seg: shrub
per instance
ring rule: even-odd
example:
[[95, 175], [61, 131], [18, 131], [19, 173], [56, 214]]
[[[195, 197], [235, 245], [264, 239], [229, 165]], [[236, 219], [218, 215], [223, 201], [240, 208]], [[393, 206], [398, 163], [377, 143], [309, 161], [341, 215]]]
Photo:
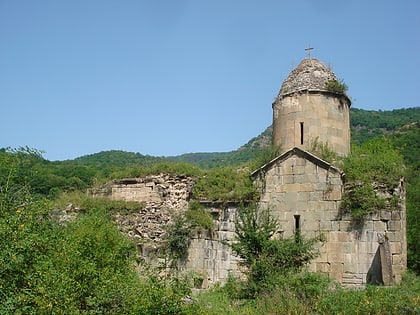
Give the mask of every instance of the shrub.
[[[399, 184], [401, 176], [404, 176], [404, 167], [403, 158], [387, 139], [383, 138], [376, 138], [365, 143], [361, 146], [353, 146], [351, 154], [343, 160], [343, 165], [346, 176], [346, 180], [351, 183], [346, 190], [343, 199], [343, 209], [349, 211], [354, 219], [358, 221], [362, 220], [366, 215], [381, 209], [386, 205], [386, 200], [377, 196], [372, 185], [378, 183], [386, 185], [390, 188], [394, 188]], [[391, 205], [395, 204], [395, 200], [389, 200]]]
[[348, 90], [348, 86], [345, 84], [343, 80], [338, 81], [336, 80], [328, 80], [330, 81], [326, 82], [326, 88], [327, 90], [332, 92], [344, 94]]
[[248, 168], [239, 169], [231, 167], [224, 167], [207, 171], [204, 175], [200, 177], [194, 186], [192, 193], [192, 198], [196, 200], [219, 201], [233, 201], [254, 200], [256, 196], [256, 191], [250, 178], [250, 172]]
[[278, 224], [276, 220], [272, 218], [268, 209], [260, 209], [253, 207], [239, 209], [239, 215], [235, 223], [236, 227], [237, 242], [232, 245], [232, 249], [239, 257], [243, 259], [242, 264], [247, 267], [247, 287], [244, 293], [247, 296], [254, 296], [262, 291], [272, 291], [278, 284], [278, 277], [284, 275], [299, 271], [307, 263], [317, 255], [314, 245], [322, 238], [306, 239], [300, 236], [287, 239], [273, 237], [277, 230]]

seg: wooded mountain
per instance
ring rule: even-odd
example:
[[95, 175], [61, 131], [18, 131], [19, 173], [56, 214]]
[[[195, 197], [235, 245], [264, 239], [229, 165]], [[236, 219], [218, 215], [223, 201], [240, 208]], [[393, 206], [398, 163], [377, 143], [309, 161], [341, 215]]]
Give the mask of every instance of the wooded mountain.
[[[414, 146], [410, 150], [419, 145], [416, 139], [416, 129], [417, 131], [417, 136], [420, 122], [420, 107], [414, 108], [400, 109], [389, 111], [371, 111], [355, 108], [351, 108], [350, 113], [352, 142], [360, 144], [377, 136], [391, 136], [399, 139], [398, 144], [403, 146], [404, 139], [410, 142], [410, 146]], [[251, 161], [257, 156], [261, 149], [271, 144], [271, 139], [272, 127], [268, 126], [262, 133], [234, 151], [228, 152], [198, 153], [192, 153], [166, 158], [172, 161], [192, 163], [204, 168], [239, 164]]]

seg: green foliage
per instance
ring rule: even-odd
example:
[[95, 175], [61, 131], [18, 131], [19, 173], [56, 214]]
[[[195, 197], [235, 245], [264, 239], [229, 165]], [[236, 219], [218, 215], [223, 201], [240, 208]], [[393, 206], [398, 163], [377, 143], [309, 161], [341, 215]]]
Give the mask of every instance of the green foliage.
[[176, 267], [179, 262], [184, 262], [188, 255], [188, 250], [191, 237], [193, 232], [187, 219], [184, 214], [180, 214], [173, 217], [173, 222], [166, 227], [166, 247], [168, 250], [169, 257], [172, 261], [172, 267]]
[[407, 279], [400, 285], [391, 288], [387, 288], [375, 286], [369, 286], [364, 290], [353, 290], [341, 288], [324, 296], [318, 304], [316, 308], [318, 314], [375, 314], [379, 315], [386, 314], [418, 314], [420, 310], [420, 284], [419, 279], [416, 279], [410, 275], [411, 279]]
[[140, 278], [134, 269], [135, 246], [121, 235], [115, 225], [108, 220], [110, 208], [105, 206], [102, 200], [91, 200], [82, 204], [88, 207], [83, 214], [79, 214], [78, 219], [63, 226], [55, 224], [49, 220], [49, 204], [31, 199], [27, 191], [19, 190], [10, 187], [7, 191], [3, 190], [0, 195], [0, 262], [2, 266], [0, 270], [0, 314], [187, 314], [190, 307], [183, 302], [182, 298], [190, 292], [186, 282], [177, 278], [158, 278], [158, 272]]
[[176, 267], [178, 262], [183, 262], [187, 258], [190, 240], [194, 234], [204, 229], [212, 231], [214, 228], [214, 220], [210, 213], [197, 201], [191, 201], [188, 210], [184, 213], [180, 213], [173, 218], [173, 222], [166, 227], [166, 246], [169, 252], [169, 255], [172, 260], [173, 267]]
[[199, 228], [203, 229], [212, 230], [216, 227], [215, 226], [214, 220], [210, 212], [203, 207], [199, 202], [195, 201], [191, 201], [189, 204], [189, 207], [185, 214], [187, 220], [192, 228]]
[[331, 80], [326, 83], [326, 88], [327, 90], [332, 92], [344, 94], [348, 90], [348, 86], [345, 84], [343, 80], [338, 81], [336, 80]]
[[163, 279], [154, 275], [149, 275], [142, 284], [141, 294], [136, 297], [136, 310], [131, 314], [144, 315], [148, 315], [152, 314], [161, 315], [177, 315], [199, 314], [196, 305], [189, 305], [184, 302], [184, 298], [189, 295], [191, 290], [188, 286], [188, 279], [182, 278], [182, 279], [174, 277]]
[[360, 183], [359, 185], [355, 185], [350, 189], [347, 190], [343, 198], [342, 206], [346, 209], [350, 209], [352, 217], [356, 222], [361, 221], [369, 214], [381, 209], [385, 206], [385, 200], [380, 198], [376, 196], [375, 192], [371, 183]]
[[420, 107], [416, 108], [408, 108], [389, 111], [371, 111], [354, 108], [351, 108], [350, 113], [350, 119], [352, 139], [353, 143], [361, 144], [375, 137], [385, 135], [389, 135], [393, 132], [400, 132], [400, 130], [413, 123], [420, 123]]
[[[343, 163], [347, 181], [354, 184], [347, 188], [344, 196], [342, 205], [344, 209], [349, 210], [356, 221], [360, 221], [368, 214], [384, 208], [386, 204], [386, 200], [377, 196], [374, 191], [373, 184], [378, 183], [384, 184], [391, 188], [396, 187], [399, 183], [401, 178], [404, 174], [404, 164], [402, 156], [399, 153], [386, 138], [375, 138], [359, 146], [354, 145], [352, 149], [352, 153], [344, 159]], [[388, 201], [392, 205], [392, 200]]]
[[411, 180], [407, 185], [407, 196], [406, 200], [407, 214], [406, 223], [407, 221], [407, 230], [408, 256], [408, 265], [410, 269], [414, 271], [420, 276], [420, 208], [420, 175], [416, 178]]
[[374, 286], [369, 286], [365, 289], [360, 290], [344, 288], [334, 283], [328, 277], [316, 273], [300, 272], [277, 278], [278, 286], [273, 290], [259, 295], [252, 299], [237, 299], [229, 290], [241, 283], [235, 280], [223, 287], [217, 287], [210, 291], [201, 294], [197, 297], [200, 307], [197, 313], [206, 315], [221, 314], [241, 315], [284, 314], [367, 314], [418, 314], [420, 310], [420, 279], [408, 273], [401, 284], [390, 288]]
[[397, 185], [400, 179], [404, 174], [404, 162], [402, 157], [398, 151], [394, 148], [392, 144], [388, 139], [383, 137], [373, 139], [359, 146], [353, 145], [351, 154], [344, 160], [344, 169], [348, 180], [360, 180], [366, 182], [377, 182], [393, 186]]
[[248, 168], [239, 169], [231, 167], [225, 167], [206, 171], [203, 176], [201, 176], [193, 187], [192, 198], [197, 200], [218, 201], [234, 201], [253, 200], [256, 196], [256, 190], [250, 178], [250, 173]]
[[368, 214], [378, 210], [385, 206], [385, 200], [376, 195], [373, 188], [373, 183], [379, 183], [384, 184], [391, 188], [396, 187], [399, 183], [400, 179], [404, 174], [404, 164], [402, 156], [399, 153], [386, 138], [375, 138], [359, 146], [354, 145], [352, 149], [352, 153], [344, 159], [343, 163], [347, 181], [353, 183], [352, 187], [347, 189], [343, 199], [343, 207], [351, 212], [354, 219], [361, 220]]
[[277, 157], [282, 153], [282, 149], [281, 146], [268, 146], [261, 149], [255, 159], [250, 164], [252, 169], [254, 170], [259, 168], [268, 163]]
[[232, 245], [232, 249], [239, 257], [243, 259], [242, 263], [248, 268], [247, 275], [247, 285], [244, 294], [247, 296], [255, 296], [262, 291], [271, 291], [278, 286], [279, 281], [279, 277], [301, 270], [303, 266], [317, 255], [314, 245], [321, 240], [320, 238], [306, 239], [302, 237], [286, 239], [273, 237], [277, 231], [278, 223], [270, 214], [269, 210], [259, 209], [249, 207], [240, 209], [238, 218], [235, 223], [237, 238], [237, 242]]
[[13, 186], [3, 186], [0, 192], [0, 308], [0, 314], [10, 314], [20, 310], [21, 313], [31, 313], [27, 300], [33, 286], [33, 275], [36, 273], [37, 265], [41, 259], [55, 247], [54, 243], [57, 238], [52, 223], [48, 221], [47, 202], [40, 200], [34, 200], [25, 187]]
[[319, 157], [325, 161], [332, 163], [337, 162], [338, 158], [338, 156], [336, 152], [334, 152], [332, 148], [326, 143], [321, 142], [318, 137], [311, 142], [311, 146], [310, 151], [311, 152]]
[[130, 266], [129, 257], [134, 257], [135, 251], [134, 245], [121, 236], [117, 228], [106, 218], [101, 211], [94, 211], [79, 217], [76, 221], [67, 224], [60, 239], [56, 243], [57, 250], [50, 254], [48, 259], [39, 264], [35, 274], [38, 276], [34, 278], [35, 286], [32, 297], [37, 309], [43, 312], [53, 312], [59, 310], [69, 313], [84, 312], [111, 313], [118, 313], [133, 306], [135, 302], [135, 295], [133, 291], [138, 290], [137, 277], [134, 269]]

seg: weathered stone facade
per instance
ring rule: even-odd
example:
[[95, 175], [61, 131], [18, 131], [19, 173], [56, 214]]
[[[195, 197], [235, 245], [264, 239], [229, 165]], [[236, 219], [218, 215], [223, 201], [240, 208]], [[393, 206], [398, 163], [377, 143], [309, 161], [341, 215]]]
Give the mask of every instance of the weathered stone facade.
[[[370, 283], [380, 283], [389, 284], [400, 281], [406, 265], [405, 212], [405, 193], [403, 180], [396, 189], [376, 189], [377, 195], [387, 200], [387, 206], [390, 200], [398, 200], [398, 205], [386, 207], [380, 211], [374, 213], [361, 222], [357, 222], [342, 208], [341, 203], [345, 187], [344, 175], [339, 169], [311, 154], [298, 148], [294, 148], [283, 154], [253, 173], [255, 179], [263, 189], [260, 204], [264, 208], [269, 208], [271, 213], [280, 222], [279, 231], [283, 237], [291, 237], [296, 233], [309, 238], [324, 235], [325, 243], [319, 247], [320, 256], [312, 261], [309, 266], [310, 270], [326, 273], [343, 285], [352, 286], [358, 286]], [[389, 248], [388, 252], [385, 247]]]
[[[143, 178], [130, 178], [115, 180], [101, 187], [89, 190], [88, 193], [95, 197], [104, 197], [116, 200], [136, 201], [145, 205], [139, 212], [124, 214], [116, 214], [114, 218], [122, 233], [136, 242], [140, 256], [147, 261], [156, 263], [157, 254], [164, 238], [165, 227], [172, 222], [173, 215], [188, 208], [189, 197], [194, 182], [192, 178], [160, 174], [147, 176]], [[205, 203], [205, 207], [212, 215], [215, 222], [215, 227], [213, 231], [202, 230], [196, 233], [190, 241], [190, 246], [187, 260], [179, 267], [187, 272], [194, 272], [202, 278], [201, 288], [207, 288], [215, 284], [227, 281], [229, 274], [239, 274], [239, 258], [233, 255], [229, 246], [234, 240], [236, 205], [230, 204]]]
[[172, 221], [173, 214], [187, 209], [188, 205], [189, 196], [194, 183], [193, 178], [182, 176], [175, 176], [167, 174], [156, 174], [147, 176], [140, 178], [128, 178], [115, 180], [106, 184], [102, 187], [89, 189], [88, 193], [94, 197], [105, 197], [115, 200], [136, 201], [145, 205], [138, 213], [122, 214], [118, 214], [113, 218], [118, 224], [121, 231], [131, 239], [137, 241], [141, 252], [151, 250], [161, 242], [165, 231], [165, 226]]
[[284, 82], [276, 99], [272, 105], [273, 111], [273, 145], [280, 146], [285, 151], [295, 147], [309, 150], [315, 141], [326, 143], [332, 150], [340, 155], [347, 155], [350, 151], [350, 121], [349, 117], [350, 99], [343, 93], [339, 93], [327, 90], [327, 84], [331, 81], [340, 82], [331, 70], [319, 61], [315, 59], [304, 59], [291, 73]]
[[239, 264], [240, 259], [232, 254], [230, 246], [235, 238], [235, 217], [237, 209], [235, 205], [219, 205], [207, 205], [207, 209], [212, 213], [215, 220], [215, 227], [214, 231], [203, 231], [195, 235], [191, 240], [188, 258], [184, 267], [186, 270], [196, 272], [202, 276], [203, 280], [200, 288], [207, 288], [217, 283], [225, 283], [228, 279], [229, 275], [240, 275]]

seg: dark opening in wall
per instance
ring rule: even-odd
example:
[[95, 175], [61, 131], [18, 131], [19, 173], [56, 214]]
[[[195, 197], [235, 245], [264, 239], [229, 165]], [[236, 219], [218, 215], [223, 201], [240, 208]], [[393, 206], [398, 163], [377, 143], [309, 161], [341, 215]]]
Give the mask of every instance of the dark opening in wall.
[[304, 122], [300, 122], [300, 144], [303, 145], [304, 139]]
[[295, 239], [297, 243], [300, 239], [301, 233], [301, 220], [300, 215], [294, 215], [295, 225]]

